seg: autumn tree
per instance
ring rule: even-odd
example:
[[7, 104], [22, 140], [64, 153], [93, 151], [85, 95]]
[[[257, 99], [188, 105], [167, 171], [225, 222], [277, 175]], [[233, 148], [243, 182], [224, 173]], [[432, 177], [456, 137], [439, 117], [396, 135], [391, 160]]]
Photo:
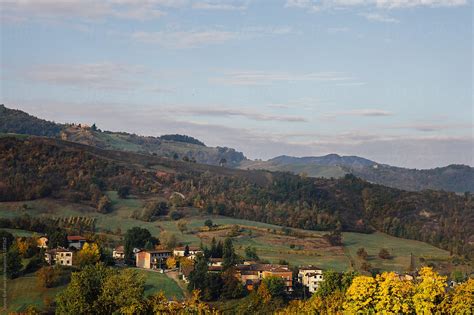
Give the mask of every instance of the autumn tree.
[[76, 259], [75, 264], [81, 267], [83, 267], [87, 265], [92, 265], [100, 261], [101, 254], [99, 246], [95, 243], [90, 243], [86, 242], [83, 246], [81, 250], [76, 254], [77, 258]]
[[351, 286], [348, 289], [346, 293], [346, 300], [344, 304], [344, 308], [347, 312], [352, 314], [356, 314], [360, 312], [367, 313], [374, 313], [376, 304], [376, 297], [377, 285], [376, 281], [373, 277], [367, 276], [358, 276], [353, 279]]
[[446, 277], [441, 276], [434, 271], [429, 267], [422, 267], [419, 273], [421, 280], [416, 284], [415, 289], [415, 293], [413, 296], [413, 300], [414, 306], [416, 313], [423, 314], [427, 314], [434, 313], [438, 304], [443, 300], [446, 284]]
[[448, 314], [452, 315], [459, 314], [474, 314], [474, 279], [471, 278], [465, 282], [458, 285], [453, 288], [445, 297], [438, 310], [443, 314]]
[[176, 268], [177, 261], [175, 257], [171, 256], [169, 257], [168, 257], [166, 261], [166, 265], [168, 269], [172, 269]]
[[392, 272], [388, 273], [384, 273], [381, 275], [377, 275], [376, 279], [378, 287], [375, 297], [376, 301], [375, 310], [381, 313], [387, 312], [393, 314], [406, 314], [413, 313], [414, 311], [412, 298], [414, 290], [414, 286], [412, 282], [408, 280], [403, 280], [396, 274]]

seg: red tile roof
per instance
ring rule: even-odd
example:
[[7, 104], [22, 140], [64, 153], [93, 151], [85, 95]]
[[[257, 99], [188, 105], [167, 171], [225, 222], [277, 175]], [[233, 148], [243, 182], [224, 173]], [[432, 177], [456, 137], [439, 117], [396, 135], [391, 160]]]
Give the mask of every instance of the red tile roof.
[[76, 236], [72, 235], [74, 236], [67, 236], [67, 240], [70, 241], [81, 241], [81, 240], [85, 241], [87, 239], [81, 236]]

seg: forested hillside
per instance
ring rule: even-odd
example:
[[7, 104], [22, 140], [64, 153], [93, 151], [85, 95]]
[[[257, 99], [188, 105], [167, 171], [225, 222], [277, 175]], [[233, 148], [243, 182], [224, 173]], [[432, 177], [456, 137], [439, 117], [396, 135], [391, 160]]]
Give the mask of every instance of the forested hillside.
[[104, 149], [120, 150], [143, 153], [167, 157], [181, 160], [183, 159], [205, 164], [216, 165], [223, 164], [230, 167], [234, 167], [240, 164], [241, 161], [246, 159], [243, 153], [237, 151], [231, 148], [223, 147], [207, 147], [202, 141], [186, 135], [173, 134], [165, 135], [159, 137], [143, 136], [122, 132], [103, 131], [94, 124], [90, 126], [81, 123], [71, 124], [59, 124], [37, 118], [19, 110], [8, 109], [4, 105], [0, 105], [0, 133], [12, 133], [32, 135], [52, 137], [93, 146]]
[[63, 125], [48, 121], [34, 117], [22, 111], [10, 109], [1, 104], [0, 105], [0, 133], [12, 133], [34, 135], [40, 136], [55, 137], [59, 136], [60, 132], [63, 128]]
[[245, 171], [132, 153], [105, 150], [78, 144], [51, 139], [37, 138], [20, 139], [12, 137], [0, 138], [0, 200], [24, 200], [49, 196], [94, 205], [98, 211], [109, 211], [105, 190], [117, 190], [124, 186], [130, 187], [132, 192], [138, 196], [159, 195], [169, 199], [175, 191], [184, 195], [184, 200], [179, 201], [177, 206], [195, 206], [200, 211], [306, 229], [355, 231], [369, 233], [375, 229], [397, 236], [425, 241], [457, 253], [473, 255], [473, 231], [474, 220], [472, 195], [468, 194], [461, 196], [451, 193], [433, 191], [409, 192], [368, 183], [351, 175], [338, 179], [318, 179], [297, 176], [286, 173], [275, 173], [264, 171]]

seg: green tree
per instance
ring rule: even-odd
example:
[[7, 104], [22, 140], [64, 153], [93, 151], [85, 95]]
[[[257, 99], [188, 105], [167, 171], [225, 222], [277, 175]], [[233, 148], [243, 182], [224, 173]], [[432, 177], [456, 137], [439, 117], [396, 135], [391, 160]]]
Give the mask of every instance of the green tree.
[[202, 255], [198, 253], [195, 260], [194, 270], [190, 273], [189, 277], [188, 290], [191, 292], [197, 289], [203, 292], [205, 288], [207, 278], [208, 266], [208, 262], [206, 258]]
[[241, 282], [235, 276], [235, 270], [232, 269], [234, 268], [231, 268], [223, 272], [221, 276], [223, 283], [222, 289], [221, 296], [222, 297], [226, 299], [235, 299], [240, 298], [245, 294], [245, 290]]
[[223, 246], [223, 254], [222, 259], [223, 257], [223, 262], [222, 267], [223, 265], [223, 270], [225, 270], [229, 268], [234, 266], [238, 261], [238, 259], [233, 246], [232, 239], [228, 237], [228, 238], [225, 239]]
[[2, 249], [4, 245], [6, 248], [7, 251], [13, 243], [15, 239], [15, 237], [10, 233], [4, 230], [0, 230], [0, 240], [2, 243]]
[[210, 230], [213, 226], [213, 221], [211, 219], [207, 219], [204, 223], [204, 225], [208, 227]]
[[253, 260], [258, 261], [260, 259], [257, 253], [257, 252], [256, 248], [251, 246], [247, 246], [245, 249], [245, 257], [250, 260]]
[[98, 314], [97, 301], [102, 292], [102, 286], [105, 280], [112, 275], [113, 271], [102, 264], [93, 265], [87, 266], [80, 272], [73, 273], [70, 284], [57, 296], [56, 303], [57, 303], [56, 314]]
[[145, 277], [134, 270], [130, 269], [126, 269], [121, 272], [113, 274], [105, 279], [102, 284], [101, 293], [97, 300], [96, 307], [97, 305], [98, 314], [141, 314], [146, 308], [143, 298], [145, 287]]
[[132, 260], [133, 256], [133, 248], [143, 248], [148, 241], [153, 242], [151, 243], [156, 243], [156, 239], [152, 238], [150, 232], [146, 229], [138, 227], [134, 227], [127, 231], [124, 237], [124, 245], [125, 259], [128, 261]]
[[[6, 273], [7, 277], [11, 279], [16, 278], [21, 274], [22, 265], [21, 261], [21, 257], [18, 251], [15, 247], [16, 246], [12, 246], [6, 253], [2, 253], [1, 256], [0, 262], [0, 266], [4, 266], [4, 261], [6, 258]], [[2, 267], [1, 269], [1, 273], [0, 274], [4, 274], [4, 271]]]
[[265, 285], [267, 289], [270, 294], [272, 299], [278, 298], [281, 299], [285, 300], [287, 296], [286, 294], [285, 283], [283, 279], [279, 277], [274, 276], [270, 276], [263, 279], [261, 285]]

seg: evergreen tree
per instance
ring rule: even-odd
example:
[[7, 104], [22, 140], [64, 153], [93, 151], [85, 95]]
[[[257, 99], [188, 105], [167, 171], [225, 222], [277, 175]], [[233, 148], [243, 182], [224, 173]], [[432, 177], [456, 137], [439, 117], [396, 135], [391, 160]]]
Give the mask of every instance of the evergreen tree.
[[224, 242], [223, 249], [223, 256], [222, 254], [223, 262], [223, 270], [225, 270], [229, 268], [234, 266], [238, 261], [237, 256], [235, 252], [231, 238], [226, 238]]

